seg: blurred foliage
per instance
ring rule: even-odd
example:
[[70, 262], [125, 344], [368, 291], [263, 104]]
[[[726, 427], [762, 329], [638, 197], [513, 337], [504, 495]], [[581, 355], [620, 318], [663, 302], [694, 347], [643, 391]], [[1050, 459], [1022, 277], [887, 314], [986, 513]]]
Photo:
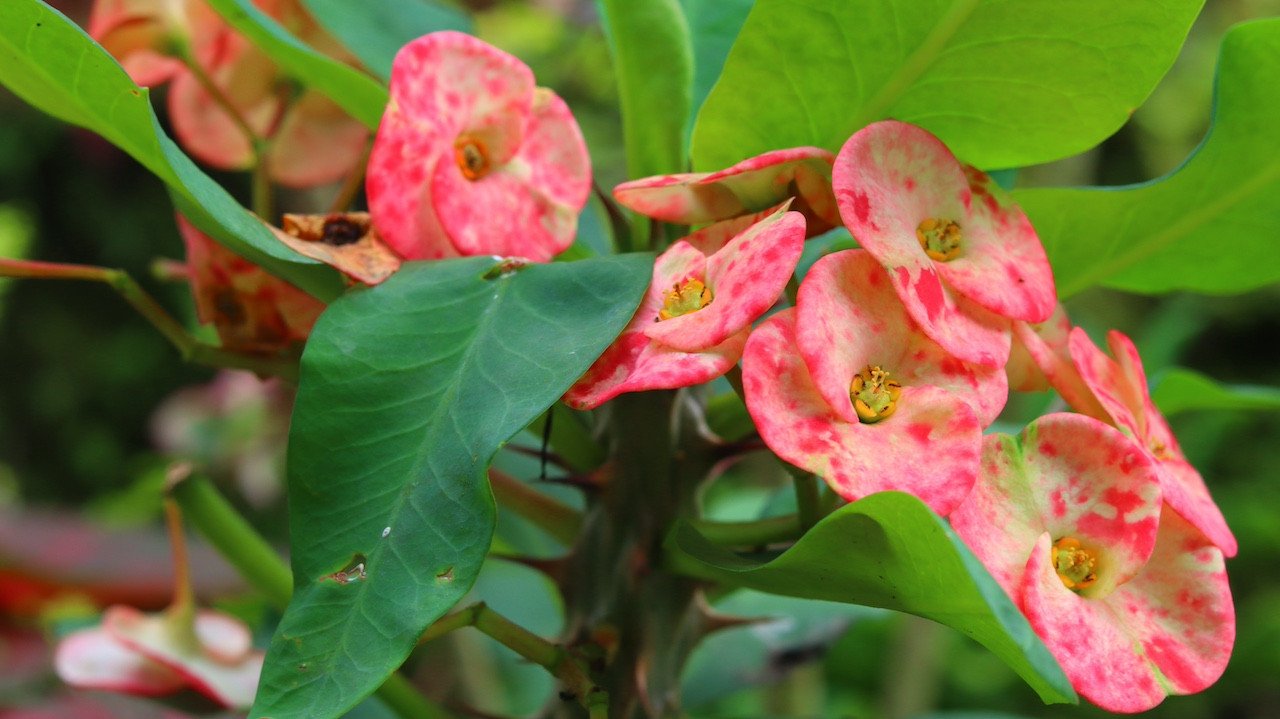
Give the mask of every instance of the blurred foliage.
[[[154, 516], [157, 469], [165, 460], [154, 443], [150, 420], [165, 398], [182, 388], [210, 382], [213, 371], [182, 364], [170, 346], [106, 287], [75, 283], [7, 282], [0, 289], [0, 504], [97, 508], [97, 515], [138, 523]], [[149, 266], [156, 257], [179, 258], [182, 248], [162, 184], [101, 139], [54, 121], [0, 89], [0, 255], [122, 267], [134, 275], [176, 315], [192, 322], [191, 300], [184, 286], [152, 280]], [[1044, 707], [1003, 663], [980, 646], [949, 630], [934, 635], [898, 615], [859, 616], [838, 639], [811, 642], [758, 685], [729, 694], [709, 686], [691, 692], [690, 716], [877, 716], [894, 687], [907, 683], [937, 701], [920, 718], [1104, 717], [1091, 707]], [[1206, 478], [1240, 541], [1240, 554], [1228, 564], [1238, 615], [1237, 650], [1221, 681], [1202, 695], [1170, 699], [1148, 715], [1162, 719], [1280, 717], [1280, 582], [1273, 569], [1280, 560], [1280, 412], [1190, 409], [1170, 419], [1184, 449]], [[1180, 293], [1150, 298], [1097, 289], [1080, 294], [1067, 305], [1074, 320], [1094, 333], [1113, 327], [1130, 334], [1139, 345], [1150, 377], [1180, 366], [1223, 383], [1280, 387], [1280, 286], [1236, 296], [1209, 297]], [[1118, 184], [1148, 180], [1176, 167], [1199, 142], [1208, 126], [1214, 64], [1225, 28], [1244, 19], [1280, 14], [1280, 0], [1213, 0], [1206, 5], [1173, 69], [1122, 130], [1089, 154], [1018, 172], [1019, 186]], [[615, 80], [592, 2], [582, 0], [478, 1], [461, 3], [473, 11], [477, 35], [527, 60], [541, 82], [563, 95], [582, 126], [601, 188], [627, 178]], [[486, 710], [534, 714], [551, 692], [542, 675], [474, 633], [462, 632], [414, 659], [414, 671], [444, 683], [470, 682], [463, 692]], [[475, 592], [507, 614], [551, 635], [559, 625], [559, 606], [539, 574], [514, 565], [489, 562]], [[791, 497], [774, 477], [750, 487], [712, 484], [703, 496], [709, 514], [725, 520], [762, 515], [772, 499]], [[282, 499], [258, 497], [252, 516], [274, 537], [282, 536]], [[1028, 396], [1001, 418], [1005, 432], [1044, 409], [1048, 396]], [[534, 531], [504, 514], [499, 542], [522, 547]], [[526, 480], [539, 476], [538, 463], [503, 453], [510, 472]], [[940, 662], [908, 663], [913, 639], [932, 643]], [[86, 0], [63, 0], [52, 3], [80, 22], [86, 17]], [[727, 612], [771, 613], [729, 596], [718, 605]], [[234, 462], [217, 476], [244, 506], [249, 500], [234, 483]], [[238, 198], [246, 199], [243, 177], [216, 175]], [[315, 205], [314, 196], [291, 195], [289, 202]], [[457, 666], [484, 669], [464, 680]], [[539, 438], [527, 435], [519, 442], [536, 450]], [[710, 82], [696, 67], [701, 95]]]

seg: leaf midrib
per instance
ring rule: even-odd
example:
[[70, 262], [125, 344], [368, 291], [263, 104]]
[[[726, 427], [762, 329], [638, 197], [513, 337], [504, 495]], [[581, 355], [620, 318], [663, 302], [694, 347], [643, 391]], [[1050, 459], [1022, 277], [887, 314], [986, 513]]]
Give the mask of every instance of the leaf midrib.
[[868, 100], [854, 116], [851, 132], [883, 118], [888, 109], [893, 106], [938, 59], [942, 51], [980, 5], [983, 0], [957, 0], [939, 21], [920, 44], [885, 82], [877, 93]]

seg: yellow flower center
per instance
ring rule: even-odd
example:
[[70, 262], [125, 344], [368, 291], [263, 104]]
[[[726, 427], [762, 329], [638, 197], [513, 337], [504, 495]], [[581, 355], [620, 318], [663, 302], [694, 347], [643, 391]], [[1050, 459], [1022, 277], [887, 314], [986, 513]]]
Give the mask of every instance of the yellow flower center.
[[877, 366], [869, 365], [854, 377], [850, 386], [850, 398], [853, 402], [858, 417], [864, 423], [874, 423], [884, 420], [895, 412], [901, 392], [901, 383], [891, 378], [890, 373]]
[[455, 143], [455, 160], [462, 173], [468, 180], [475, 181], [487, 175], [490, 169], [490, 162], [487, 149], [482, 140], [469, 135], [461, 135]]
[[712, 291], [700, 279], [690, 278], [681, 283], [673, 284], [672, 289], [666, 293], [663, 304], [655, 321], [661, 321], [688, 314], [698, 311], [710, 304], [713, 299]]
[[1067, 588], [1077, 592], [1093, 585], [1097, 581], [1098, 557], [1094, 550], [1084, 548], [1076, 538], [1067, 536], [1056, 541], [1051, 550], [1051, 560], [1062, 582]]
[[937, 261], [948, 261], [959, 256], [961, 252], [963, 236], [960, 226], [955, 222], [949, 219], [927, 218], [919, 224], [916, 231], [919, 243], [929, 257]]

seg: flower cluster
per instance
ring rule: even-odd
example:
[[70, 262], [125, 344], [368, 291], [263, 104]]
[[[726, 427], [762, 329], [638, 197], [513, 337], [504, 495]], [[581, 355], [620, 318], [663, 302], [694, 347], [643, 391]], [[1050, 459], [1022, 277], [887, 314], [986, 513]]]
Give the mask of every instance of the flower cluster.
[[[814, 147], [774, 151], [714, 173], [660, 176], [628, 182], [614, 189], [618, 202], [658, 220], [703, 226], [658, 257], [650, 290], [628, 329], [565, 397], [573, 407], [592, 408], [623, 392], [697, 385], [733, 370], [741, 354], [741, 393], [762, 440], [783, 460], [820, 476], [848, 501], [882, 490], [907, 491], [946, 516], [1027, 616], [1081, 694], [1108, 710], [1137, 711], [1152, 707], [1167, 694], [1197, 692], [1217, 680], [1234, 640], [1234, 615], [1222, 559], [1235, 553], [1236, 543], [1200, 476], [1186, 460], [1147, 391], [1140, 358], [1129, 340], [1115, 331], [1108, 337], [1114, 359], [1099, 350], [1058, 305], [1051, 267], [1030, 220], [984, 172], [962, 163], [931, 133], [906, 123], [885, 120], [856, 132], [835, 157]], [[1018, 439], [984, 432], [1002, 411], [1010, 388], [1024, 391], [1054, 388], [1077, 413], [1043, 416]], [[788, 304], [752, 327], [779, 300], [803, 241], [842, 224], [860, 247], [822, 256], [808, 270]], [[755, 256], [748, 279], [734, 281], [732, 293], [709, 270], [725, 252]], [[702, 328], [729, 314], [737, 318], [711, 339]], [[759, 242], [782, 248], [767, 258]]]

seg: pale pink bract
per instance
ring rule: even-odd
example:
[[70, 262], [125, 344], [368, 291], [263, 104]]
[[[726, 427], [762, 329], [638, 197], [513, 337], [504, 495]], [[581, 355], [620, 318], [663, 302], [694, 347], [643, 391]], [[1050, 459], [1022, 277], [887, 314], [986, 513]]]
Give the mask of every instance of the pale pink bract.
[[389, 246], [406, 259], [435, 259], [463, 255], [494, 254], [546, 261], [567, 248], [575, 238], [577, 218], [589, 196], [591, 177], [590, 163], [581, 133], [567, 106], [553, 91], [536, 87], [532, 71], [518, 59], [469, 35], [448, 31], [429, 34], [405, 45], [395, 57], [391, 79], [391, 99], [376, 135], [369, 166], [366, 188], [375, 227]]

